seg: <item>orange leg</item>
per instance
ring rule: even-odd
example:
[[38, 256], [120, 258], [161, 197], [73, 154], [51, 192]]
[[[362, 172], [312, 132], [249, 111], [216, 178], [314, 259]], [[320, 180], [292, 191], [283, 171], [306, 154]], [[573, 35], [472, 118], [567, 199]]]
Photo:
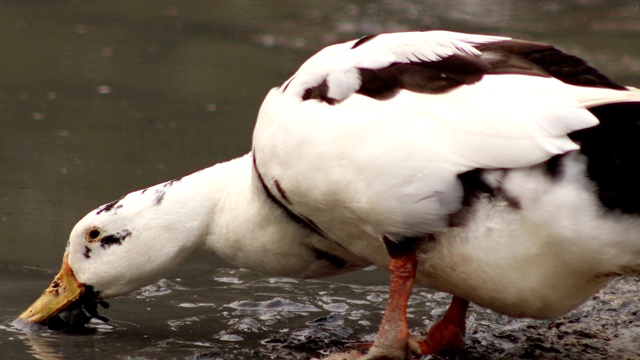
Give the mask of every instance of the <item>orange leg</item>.
[[445, 315], [431, 327], [426, 338], [419, 343], [421, 351], [423, 355], [434, 354], [447, 350], [464, 347], [464, 338], [466, 330], [466, 314], [469, 304], [468, 300], [453, 295], [451, 303]]
[[412, 351], [410, 347], [410, 337], [407, 319], [407, 312], [408, 302], [415, 280], [417, 262], [414, 239], [405, 239], [401, 242], [397, 243], [385, 238], [385, 244], [391, 257], [389, 270], [390, 274], [390, 289], [388, 303], [380, 326], [374, 342], [365, 358], [369, 359], [406, 359]]

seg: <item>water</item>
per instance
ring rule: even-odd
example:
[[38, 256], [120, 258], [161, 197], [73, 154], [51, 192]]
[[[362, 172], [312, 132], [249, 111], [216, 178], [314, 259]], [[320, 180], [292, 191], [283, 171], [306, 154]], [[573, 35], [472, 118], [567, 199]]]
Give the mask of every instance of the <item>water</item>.
[[[328, 1], [132, 1], [86, 2], [76, 0], [3, 2], [0, 17], [0, 289], [0, 348], [5, 359], [88, 359], [93, 358], [152, 359], [189, 358], [193, 359], [306, 358], [335, 350], [352, 341], [371, 341], [386, 301], [386, 275], [375, 269], [329, 279], [308, 281], [274, 278], [236, 269], [208, 255], [198, 254], [158, 283], [133, 294], [110, 301], [112, 308], [101, 312], [112, 320], [107, 324], [93, 323], [95, 335], [73, 335], [44, 331], [24, 334], [9, 324], [47, 286], [58, 269], [69, 230], [84, 213], [127, 192], [179, 176], [246, 152], [250, 147], [251, 131], [259, 104], [267, 90], [289, 76], [303, 60], [324, 45], [382, 31], [437, 28], [508, 35], [553, 43], [585, 58], [621, 83], [640, 85], [640, 15], [638, 1], [471, 1]], [[510, 319], [473, 307], [469, 323], [468, 348], [448, 358], [628, 358], [640, 353], [636, 278], [620, 280], [580, 309], [553, 323]], [[412, 326], [423, 330], [445, 310], [449, 296], [417, 289], [410, 310]]]

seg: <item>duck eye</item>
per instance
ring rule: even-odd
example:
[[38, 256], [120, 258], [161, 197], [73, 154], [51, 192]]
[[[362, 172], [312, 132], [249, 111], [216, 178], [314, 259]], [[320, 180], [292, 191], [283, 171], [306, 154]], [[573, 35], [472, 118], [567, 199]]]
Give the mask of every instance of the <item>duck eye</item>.
[[92, 229], [87, 233], [89, 241], [94, 241], [100, 237], [101, 235], [101, 231], [98, 229], [94, 229], [96, 228]]

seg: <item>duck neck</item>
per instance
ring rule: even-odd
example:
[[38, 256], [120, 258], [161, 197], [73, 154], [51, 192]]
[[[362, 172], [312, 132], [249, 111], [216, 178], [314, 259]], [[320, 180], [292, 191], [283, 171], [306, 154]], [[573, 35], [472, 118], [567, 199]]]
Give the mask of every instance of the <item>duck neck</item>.
[[[228, 262], [239, 267], [267, 274], [305, 278], [331, 275], [362, 266], [354, 259], [343, 249], [293, 220], [290, 215], [268, 196], [254, 167], [252, 153], [242, 157], [219, 165], [224, 173], [224, 180], [216, 181], [216, 202], [212, 221], [204, 240], [204, 246]], [[336, 259], [334, 264], [325, 258]]]
[[294, 222], [273, 202], [267, 196], [253, 166], [252, 153], [216, 166], [224, 173], [216, 182], [215, 191], [216, 201], [212, 216], [213, 220], [204, 240], [204, 246], [225, 260], [237, 266], [265, 273], [280, 273], [283, 269], [282, 265], [269, 260], [273, 256], [277, 257], [287, 247], [303, 244], [308, 237], [313, 236]]
[[292, 220], [290, 215], [269, 198], [253, 166], [252, 153], [216, 165], [180, 179], [157, 185], [146, 190], [162, 195], [162, 189], [166, 189], [165, 200], [172, 213], [168, 218], [172, 227], [179, 227], [178, 231], [173, 231], [173, 238], [180, 237], [179, 256], [172, 256], [175, 265], [188, 254], [200, 248], [204, 248], [215, 253], [221, 258], [235, 266], [268, 274], [297, 277], [314, 277], [330, 275], [362, 267], [364, 262], [328, 240]]
[[160, 184], [148, 189], [144, 190], [155, 194], [156, 201], [161, 207], [165, 201], [172, 216], [170, 220], [184, 235], [182, 243], [186, 250], [192, 251], [203, 247], [218, 254], [223, 258], [227, 258], [226, 254], [233, 241], [244, 241], [239, 238], [246, 232], [240, 230], [247, 227], [250, 232], [254, 229], [253, 222], [247, 218], [249, 214], [259, 214], [265, 204], [254, 199], [261, 197], [254, 191], [251, 180], [252, 174], [251, 152], [241, 157], [214, 165], [187, 176]]

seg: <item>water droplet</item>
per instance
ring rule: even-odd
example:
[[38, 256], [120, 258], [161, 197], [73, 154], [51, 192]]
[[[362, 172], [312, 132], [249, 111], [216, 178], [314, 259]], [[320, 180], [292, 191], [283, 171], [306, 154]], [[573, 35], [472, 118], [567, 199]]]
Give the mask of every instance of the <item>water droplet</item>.
[[305, 46], [306, 42], [306, 41], [304, 38], [298, 37], [293, 40], [292, 44], [294, 47], [301, 48]]
[[335, 314], [330, 314], [330, 315], [317, 318], [311, 321], [307, 322], [307, 325], [312, 326], [332, 326], [341, 325], [344, 323], [344, 319], [341, 315]]
[[239, 284], [244, 282], [236, 277], [216, 277], [218, 278], [214, 278], [214, 280], [225, 283], [228, 283]]
[[213, 112], [217, 110], [217, 108], [215, 104], [207, 104], [206, 109], [209, 112]]
[[263, 46], [269, 47], [273, 47], [276, 43], [276, 37], [272, 35], [265, 35], [260, 38], [260, 41]]
[[260, 330], [261, 324], [256, 320], [252, 318], [244, 318], [235, 323], [234, 328], [235, 328], [240, 331], [245, 332], [257, 332]]
[[268, 311], [268, 310], [275, 311], [306, 312], [317, 311], [321, 310], [310, 304], [304, 304], [277, 297], [276, 297], [271, 300], [263, 301], [254, 301], [246, 300], [233, 302], [225, 306], [241, 310]]
[[212, 307], [216, 305], [213, 303], [182, 303], [177, 306], [182, 307], [189, 308], [204, 307]]
[[76, 25], [74, 29], [77, 34], [85, 34], [87, 31], [87, 29], [85, 25], [79, 24], [77, 25]]
[[343, 303], [335, 303], [331, 304], [328, 304], [323, 306], [326, 310], [334, 312], [342, 312], [346, 311], [349, 307], [347, 304]]
[[52, 101], [56, 99], [57, 95], [55, 92], [49, 92], [46, 96], [47, 100], [48, 100]]
[[165, 295], [171, 293], [174, 286], [174, 284], [169, 281], [165, 279], [160, 279], [157, 283], [149, 285], [140, 289], [140, 294], [136, 298], [141, 298]]
[[110, 94], [112, 91], [111, 87], [107, 85], [102, 85], [98, 87], [97, 90], [99, 94]]
[[69, 131], [65, 129], [60, 129], [55, 132], [55, 136], [62, 137], [67, 137], [71, 135], [70, 131]]
[[46, 115], [43, 113], [39, 112], [35, 112], [31, 114], [31, 118], [34, 120], [38, 120], [39, 121], [44, 120], [46, 119]]
[[177, 7], [175, 6], [170, 6], [167, 10], [167, 15], [172, 16], [177, 16], [179, 12]]
[[225, 341], [243, 341], [244, 339], [244, 338], [238, 335], [232, 334], [226, 334], [222, 336], [218, 339]]
[[100, 52], [101, 55], [107, 57], [112, 55], [113, 53], [113, 49], [110, 47], [103, 47]]
[[281, 283], [298, 283], [298, 280], [290, 278], [282, 277], [273, 277], [275, 278], [270, 278], [269, 277], [268, 282], [272, 284]]

